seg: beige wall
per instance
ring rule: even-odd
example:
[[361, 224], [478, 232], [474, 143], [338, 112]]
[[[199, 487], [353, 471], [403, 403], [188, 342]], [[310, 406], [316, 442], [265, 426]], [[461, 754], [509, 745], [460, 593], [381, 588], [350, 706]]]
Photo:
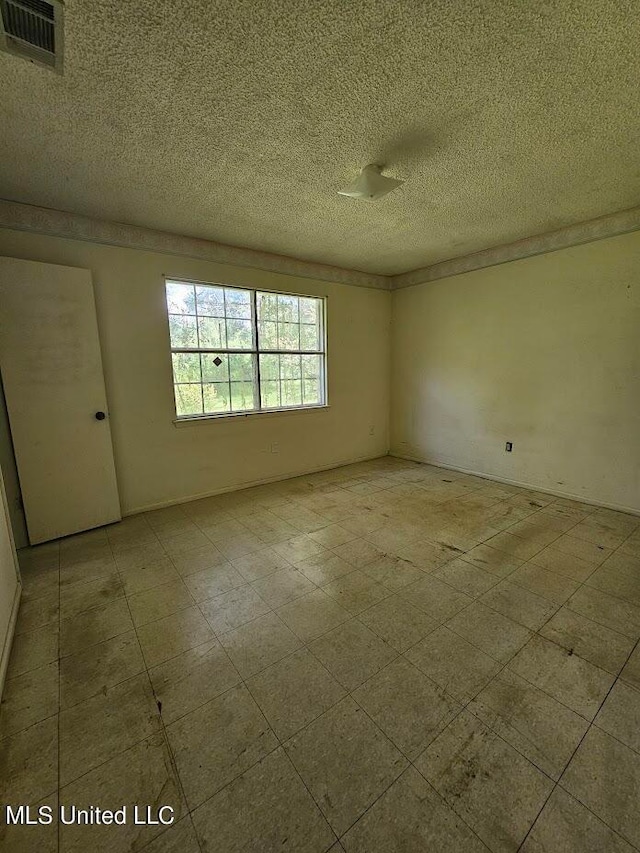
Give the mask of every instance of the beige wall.
[[[0, 255], [88, 268], [93, 274], [119, 487], [124, 512], [131, 512], [265, 480], [279, 478], [387, 453], [388, 445], [390, 334], [390, 296], [387, 292], [232, 267], [180, 257], [5, 230], [0, 232]], [[328, 409], [210, 420], [176, 428], [165, 301], [163, 275], [218, 282], [328, 297]], [[16, 485], [8, 471], [7, 481], [10, 503], [15, 514]], [[5, 442], [0, 458], [9, 457]]]
[[[640, 511], [640, 233], [634, 233], [396, 291], [393, 296], [391, 451], [571, 495], [581, 499]], [[515, 444], [511, 455], [503, 450], [508, 439]]]

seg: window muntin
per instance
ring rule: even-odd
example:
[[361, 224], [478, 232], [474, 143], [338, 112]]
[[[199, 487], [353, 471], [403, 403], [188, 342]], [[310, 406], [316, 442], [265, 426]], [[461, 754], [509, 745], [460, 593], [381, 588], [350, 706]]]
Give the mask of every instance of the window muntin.
[[318, 298], [172, 280], [166, 280], [166, 294], [172, 355], [175, 402], [177, 418], [228, 415], [238, 413], [321, 406], [325, 404], [325, 366], [324, 299]]

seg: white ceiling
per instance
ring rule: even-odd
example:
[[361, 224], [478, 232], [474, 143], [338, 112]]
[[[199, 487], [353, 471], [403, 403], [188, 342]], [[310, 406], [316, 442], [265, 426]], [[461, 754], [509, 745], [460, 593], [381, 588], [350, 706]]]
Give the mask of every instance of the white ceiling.
[[[637, 149], [640, 124], [640, 17], [637, 3], [624, 0], [511, 0], [457, 0], [365, 2], [361, 0], [130, 1], [66, 0], [64, 75], [0, 53], [0, 197], [373, 273], [396, 274], [633, 206], [640, 202], [640, 172]], [[407, 180], [400, 189], [374, 204], [360, 203], [336, 194], [367, 162], [385, 163], [390, 174]]]

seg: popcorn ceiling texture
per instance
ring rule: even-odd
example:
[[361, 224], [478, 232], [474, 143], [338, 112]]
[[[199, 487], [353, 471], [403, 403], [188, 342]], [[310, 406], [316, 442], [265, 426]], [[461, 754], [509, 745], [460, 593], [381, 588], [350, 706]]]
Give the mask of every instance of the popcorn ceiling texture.
[[[65, 3], [65, 59], [63, 76], [1, 52], [0, 138], [0, 197], [85, 215], [381, 275], [399, 274], [632, 207], [640, 201], [640, 172], [637, 161], [640, 20], [637, 3], [626, 0], [473, 2], [460, 0], [364, 2], [360, 0], [291, 0], [108, 2], [69, 0]], [[367, 162], [387, 163], [387, 173], [407, 180], [404, 186], [375, 204], [358, 203], [335, 194]]]

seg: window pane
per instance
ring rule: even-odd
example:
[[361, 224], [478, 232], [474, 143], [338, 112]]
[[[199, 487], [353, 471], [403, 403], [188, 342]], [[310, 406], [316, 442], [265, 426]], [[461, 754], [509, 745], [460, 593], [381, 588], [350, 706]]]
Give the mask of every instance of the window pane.
[[299, 327], [297, 324], [289, 323], [278, 323], [278, 349], [283, 350], [297, 350], [300, 348], [299, 337]]
[[232, 349], [252, 349], [253, 343], [253, 333], [251, 320], [236, 319], [230, 320], [226, 320], [227, 338], [227, 348]]
[[175, 384], [175, 394], [177, 415], [182, 416], [203, 413], [201, 386], [200, 384]]
[[257, 302], [258, 320], [271, 321], [276, 321], [278, 316], [277, 309], [277, 295], [269, 293], [257, 293]]
[[224, 353], [203, 353], [201, 357], [202, 359], [202, 373], [204, 382], [227, 382], [229, 378], [228, 355]]
[[172, 348], [198, 348], [198, 338], [196, 321], [196, 317], [184, 316], [170, 315], [169, 320], [171, 344]]
[[200, 346], [203, 348], [226, 348], [226, 343], [225, 320], [209, 317], [198, 317], [198, 322]]
[[263, 321], [259, 323], [259, 345], [260, 349], [274, 350], [278, 350], [278, 342], [277, 323], [268, 321]]
[[303, 379], [303, 402], [305, 405], [316, 404], [321, 404], [319, 380], [314, 379]]
[[204, 403], [205, 411], [208, 413], [230, 412], [230, 401], [229, 386], [228, 382], [217, 382], [203, 385]]
[[319, 314], [320, 300], [312, 298], [303, 298], [301, 297], [299, 301], [300, 319], [300, 323], [318, 325], [319, 321]]
[[252, 382], [231, 382], [231, 398], [233, 411], [242, 411], [254, 409], [254, 395]]
[[251, 308], [250, 291], [231, 289], [225, 289], [226, 317], [251, 319]]
[[199, 316], [214, 317], [224, 318], [225, 314], [224, 303], [224, 293], [223, 288], [219, 287], [201, 286], [203, 287], [196, 287], [197, 312]]
[[279, 362], [280, 356], [276, 355], [260, 355], [260, 373], [261, 381], [268, 380], [279, 380], [280, 375], [279, 368]]
[[174, 379], [176, 383], [180, 383], [201, 382], [200, 354], [172, 353]]
[[253, 383], [254, 375], [253, 356], [249, 354], [229, 355], [229, 362], [230, 378], [232, 381], [247, 381]]
[[320, 360], [320, 356], [312, 355], [301, 355], [302, 375], [307, 378], [320, 378], [320, 369], [321, 365]]
[[193, 285], [174, 282], [166, 282], [166, 295], [168, 310], [169, 314], [195, 314], [195, 290]]
[[265, 408], [276, 408], [280, 406], [280, 385], [279, 381], [267, 380], [261, 380], [261, 405]]
[[298, 406], [302, 404], [302, 393], [301, 386], [302, 384], [300, 380], [283, 380], [281, 384], [282, 406]]
[[277, 299], [278, 305], [278, 322], [293, 323], [297, 324], [299, 321], [299, 298], [296, 296], [282, 295], [278, 295]]
[[320, 350], [319, 341], [319, 327], [310, 325], [300, 325], [300, 348], [303, 350]]
[[298, 355], [282, 355], [280, 358], [280, 375], [282, 379], [301, 379], [301, 357]]

